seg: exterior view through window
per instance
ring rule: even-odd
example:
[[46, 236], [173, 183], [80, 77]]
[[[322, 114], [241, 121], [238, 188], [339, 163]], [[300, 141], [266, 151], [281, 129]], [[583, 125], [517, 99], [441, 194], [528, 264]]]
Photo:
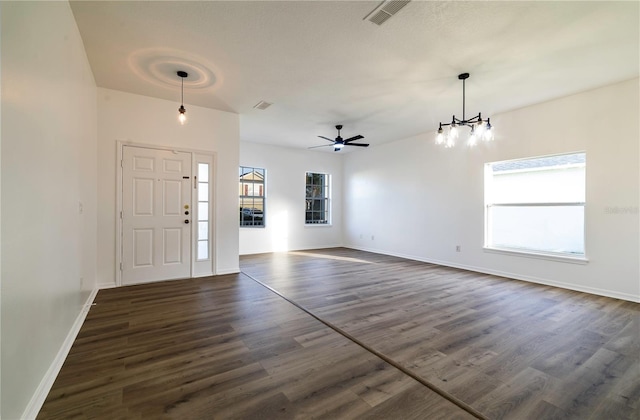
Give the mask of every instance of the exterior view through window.
[[330, 219], [329, 192], [329, 174], [314, 173], [306, 172], [306, 201], [305, 224], [329, 224]]
[[485, 164], [485, 248], [582, 258], [585, 254], [585, 190], [586, 156], [585, 152], [490, 163]]
[[240, 166], [239, 171], [239, 214], [240, 226], [265, 227], [265, 169]]

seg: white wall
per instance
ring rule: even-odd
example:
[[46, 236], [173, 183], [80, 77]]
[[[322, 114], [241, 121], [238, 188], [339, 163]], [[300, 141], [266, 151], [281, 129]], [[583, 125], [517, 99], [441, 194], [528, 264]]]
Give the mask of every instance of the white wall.
[[[342, 245], [342, 154], [318, 152], [246, 142], [240, 142], [240, 165], [266, 169], [266, 228], [240, 227], [240, 255], [259, 253], [332, 247]], [[305, 226], [305, 172], [327, 173], [331, 175], [332, 225]], [[238, 174], [236, 169], [235, 187], [236, 191], [235, 203], [236, 219], [234, 223], [238, 224], [238, 201], [237, 192]]]
[[2, 99], [1, 134], [2, 146], [1, 179], [2, 281], [1, 314], [2, 418], [13, 419], [21, 417], [57, 355], [95, 285], [96, 273], [96, 147], [96, 87], [72, 13], [67, 2], [2, 2], [1, 73]]
[[188, 123], [183, 126], [177, 122], [178, 102], [162, 100], [103, 88], [98, 88], [98, 95], [98, 249], [98, 280], [101, 287], [115, 286], [116, 250], [116, 172], [117, 140], [139, 144], [171, 147], [212, 152], [216, 154], [214, 191], [216, 203], [214, 209], [215, 264], [216, 274], [239, 272], [238, 253], [237, 185], [239, 150], [239, 119], [237, 114], [219, 111], [186, 104]]
[[[345, 220], [344, 239], [346, 246], [497, 274], [632, 300], [640, 300], [639, 237], [639, 167], [639, 82], [636, 79], [490, 117], [497, 133], [494, 143], [470, 150], [460, 143], [455, 149], [439, 148], [434, 143], [434, 131], [344, 156], [345, 198], [344, 216]], [[487, 162], [568, 152], [587, 151], [586, 253], [590, 263], [583, 265], [484, 252], [483, 164]], [[456, 245], [461, 245], [462, 252], [455, 252]]]

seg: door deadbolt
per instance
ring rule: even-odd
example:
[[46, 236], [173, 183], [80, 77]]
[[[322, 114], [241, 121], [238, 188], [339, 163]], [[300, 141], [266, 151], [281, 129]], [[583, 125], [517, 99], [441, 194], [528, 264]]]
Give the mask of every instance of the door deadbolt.
[[189, 224], [189, 220], [187, 219], [185, 219], [184, 222], [185, 224]]
[[184, 213], [185, 215], [189, 215], [189, 211], [185, 211]]

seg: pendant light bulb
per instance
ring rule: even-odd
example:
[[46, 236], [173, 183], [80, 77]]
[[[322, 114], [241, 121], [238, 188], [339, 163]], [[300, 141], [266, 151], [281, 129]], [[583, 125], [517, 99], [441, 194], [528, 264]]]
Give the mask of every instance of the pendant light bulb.
[[182, 104], [178, 110], [179, 112], [178, 119], [181, 125], [183, 125], [186, 123], [187, 119], [186, 114], [186, 110]]
[[179, 113], [178, 115], [178, 119], [181, 125], [184, 125], [187, 121], [186, 113], [186, 109], [184, 106], [184, 80], [187, 76], [188, 78], [188, 73], [183, 71], [177, 71], [177, 75], [181, 78], [181, 104], [179, 108], [178, 109]]

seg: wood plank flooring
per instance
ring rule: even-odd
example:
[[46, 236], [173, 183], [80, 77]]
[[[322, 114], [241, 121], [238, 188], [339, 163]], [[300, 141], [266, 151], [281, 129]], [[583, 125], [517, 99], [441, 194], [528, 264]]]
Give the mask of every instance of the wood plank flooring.
[[38, 419], [104, 418], [111, 419], [173, 418], [180, 419], [272, 419], [347, 418], [466, 419], [474, 417], [384, 361], [355, 344], [243, 274], [166, 282], [100, 291], [74, 344], [39, 414]]
[[[38, 418], [43, 419], [74, 418], [287, 419], [292, 418], [363, 419], [472, 419], [470, 414], [408, 375], [413, 376], [492, 419], [640, 419], [640, 305], [633, 303], [349, 249], [334, 249], [247, 256], [240, 258], [243, 274], [166, 282], [100, 291]], [[346, 338], [339, 331], [363, 344], [369, 351]], [[287, 302], [284, 297], [313, 315]]]
[[240, 258], [243, 272], [264, 283], [315, 315], [351, 335], [373, 350], [393, 360], [404, 369], [470, 405], [490, 419], [640, 419], [640, 305], [629, 302], [392, 257], [346, 249], [335, 249], [248, 256]]

